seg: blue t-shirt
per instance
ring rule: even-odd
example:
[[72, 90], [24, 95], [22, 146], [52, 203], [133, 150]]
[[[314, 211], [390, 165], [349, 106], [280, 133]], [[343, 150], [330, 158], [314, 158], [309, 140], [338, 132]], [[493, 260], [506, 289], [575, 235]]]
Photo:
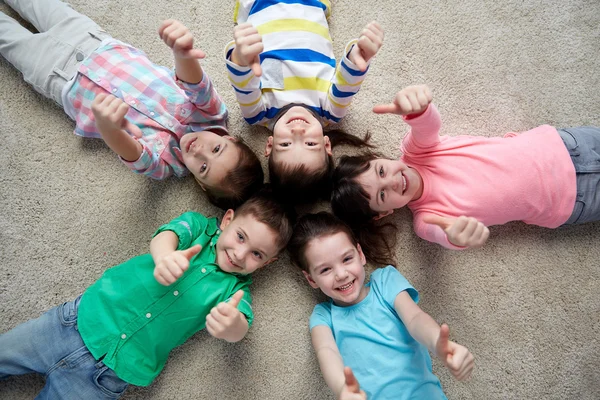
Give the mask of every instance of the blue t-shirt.
[[346, 307], [336, 306], [331, 300], [317, 305], [314, 309], [310, 319], [310, 329], [319, 325], [326, 325], [331, 329], [345, 365], [351, 367], [362, 389], [366, 392], [369, 399], [426, 399], [430, 400], [447, 399], [443, 392], [438, 378], [432, 373], [431, 360], [427, 349], [412, 337], [394, 309], [394, 301], [399, 293], [406, 290], [414, 301], [418, 303], [418, 293], [402, 275], [392, 266], [377, 270], [371, 274], [369, 293], [360, 303]]

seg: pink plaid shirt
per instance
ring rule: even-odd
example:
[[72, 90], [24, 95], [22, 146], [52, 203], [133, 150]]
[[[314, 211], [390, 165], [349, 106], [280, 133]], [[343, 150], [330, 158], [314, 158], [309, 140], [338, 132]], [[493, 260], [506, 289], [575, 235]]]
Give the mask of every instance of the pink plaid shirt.
[[155, 179], [163, 179], [172, 175], [183, 176], [189, 172], [183, 163], [177, 158], [174, 149], [179, 147], [180, 138], [187, 133], [208, 130], [227, 135], [227, 109], [205, 73], [202, 82], [195, 84], [189, 84], [178, 79], [172, 70], [153, 64], [142, 51], [124, 43], [113, 40], [102, 45], [85, 60], [79, 68], [77, 77], [66, 97], [75, 110], [74, 118], [76, 122], [75, 134], [86, 137], [100, 138], [91, 108], [92, 100], [100, 93], [109, 93], [121, 99], [131, 107], [125, 118], [140, 128], [144, 136], [137, 140], [142, 144], [143, 152], [139, 159], [133, 162], [122, 160], [131, 170]]

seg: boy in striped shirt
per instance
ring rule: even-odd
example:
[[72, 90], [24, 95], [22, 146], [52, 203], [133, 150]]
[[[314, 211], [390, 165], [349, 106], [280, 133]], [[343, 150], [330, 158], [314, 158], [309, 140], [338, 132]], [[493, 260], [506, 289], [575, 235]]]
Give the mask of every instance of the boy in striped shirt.
[[312, 200], [316, 197], [328, 197], [330, 177], [333, 168], [332, 147], [341, 142], [356, 145], [365, 145], [366, 141], [339, 131], [324, 135], [323, 128], [331, 123], [338, 123], [345, 113], [354, 95], [358, 92], [372, 58], [382, 45], [383, 31], [375, 21], [367, 25], [358, 39], [352, 41], [346, 46], [343, 57], [337, 67], [327, 21], [331, 9], [330, 0], [237, 0], [234, 16], [237, 25], [234, 30], [234, 40], [226, 46], [225, 55], [228, 73], [243, 115], [247, 122], [268, 127], [274, 134], [268, 138], [265, 153], [269, 158], [270, 182], [291, 201], [300, 202]]

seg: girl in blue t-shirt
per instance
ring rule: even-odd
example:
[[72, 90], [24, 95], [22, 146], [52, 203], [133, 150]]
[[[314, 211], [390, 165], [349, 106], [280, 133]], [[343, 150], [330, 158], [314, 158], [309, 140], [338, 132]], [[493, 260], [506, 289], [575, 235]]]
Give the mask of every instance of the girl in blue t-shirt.
[[293, 262], [301, 268], [310, 285], [329, 296], [330, 301], [316, 305], [310, 320], [312, 341], [324, 379], [338, 399], [414, 399], [446, 399], [438, 378], [433, 374], [428, 350], [437, 356], [459, 381], [469, 378], [474, 366], [474, 358], [467, 348], [449, 340], [449, 327], [444, 324], [440, 327], [430, 316], [418, 307], [418, 293], [392, 265], [371, 273], [370, 282], [365, 285], [365, 257], [350, 228], [328, 212], [304, 215], [298, 222], [288, 248]]

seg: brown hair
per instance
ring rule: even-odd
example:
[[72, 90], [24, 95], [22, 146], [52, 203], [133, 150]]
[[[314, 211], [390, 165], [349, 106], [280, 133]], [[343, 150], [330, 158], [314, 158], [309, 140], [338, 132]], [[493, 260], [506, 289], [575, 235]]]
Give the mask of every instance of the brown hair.
[[214, 205], [222, 209], [235, 209], [262, 187], [264, 180], [264, 172], [257, 156], [240, 138], [236, 138], [233, 142], [239, 150], [238, 155], [238, 164], [224, 176], [218, 187], [213, 187], [204, 185], [208, 199]]
[[372, 161], [380, 157], [377, 153], [369, 152], [358, 156], [342, 156], [333, 174], [332, 185], [331, 204], [332, 210], [336, 216], [348, 223], [361, 244], [365, 256], [372, 261], [379, 264], [394, 264], [393, 249], [397, 240], [397, 227], [392, 223], [377, 222], [374, 218], [379, 215], [369, 207], [370, 196], [355, 179], [370, 168]]
[[[331, 192], [331, 180], [333, 171], [335, 167], [333, 157], [326, 154], [325, 165], [319, 169], [310, 168], [302, 164], [293, 166], [282, 162], [276, 163], [273, 159], [273, 153], [271, 153], [268, 162], [270, 182], [274, 190], [280, 197], [283, 201], [295, 204], [304, 204], [321, 199], [328, 200]], [[329, 137], [332, 148], [341, 144], [347, 144], [357, 148], [364, 147], [374, 147], [369, 143], [370, 137], [369, 132], [362, 138], [351, 135], [339, 129], [336, 129], [323, 133]]]
[[295, 218], [295, 212], [293, 208], [277, 200], [268, 186], [265, 186], [239, 207], [235, 211], [234, 218], [239, 216], [250, 215], [260, 222], [266, 225], [277, 234], [277, 245], [280, 252], [287, 244], [292, 235]]
[[358, 243], [350, 227], [341, 220], [328, 212], [323, 211], [315, 214], [306, 214], [299, 219], [294, 229], [293, 235], [288, 245], [288, 252], [293, 263], [304, 271], [309, 272], [309, 266], [305, 256], [305, 251], [309, 243], [314, 239], [326, 236], [330, 236], [342, 232], [346, 234], [352, 245], [356, 247]]

